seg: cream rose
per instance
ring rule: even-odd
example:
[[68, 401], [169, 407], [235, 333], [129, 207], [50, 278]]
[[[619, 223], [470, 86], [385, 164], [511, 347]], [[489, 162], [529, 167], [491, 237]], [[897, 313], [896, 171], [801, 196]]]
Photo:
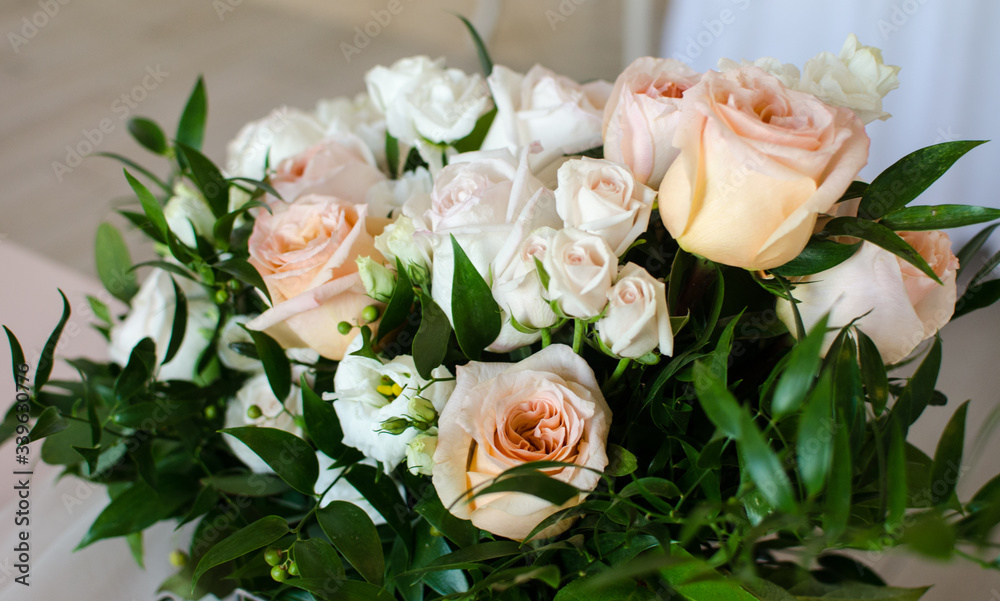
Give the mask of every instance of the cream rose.
[[446, 367], [440, 366], [431, 373], [437, 382], [420, 379], [411, 356], [399, 356], [387, 363], [361, 356], [347, 355], [339, 365], [335, 376], [333, 393], [324, 393], [323, 399], [332, 400], [344, 432], [343, 442], [363, 452], [366, 457], [382, 463], [387, 473], [396, 467], [406, 456], [408, 444], [420, 433], [416, 428], [407, 427], [396, 433], [387, 432], [383, 426], [388, 420], [401, 419], [432, 423], [436, 412], [441, 412], [456, 385]]
[[356, 328], [346, 335], [339, 334], [337, 326], [341, 321], [356, 322], [366, 306], [378, 303], [367, 296], [355, 262], [358, 256], [366, 256], [381, 262], [382, 257], [374, 247], [374, 236], [381, 232], [385, 220], [368, 217], [366, 205], [353, 204], [332, 197], [306, 194], [291, 203], [275, 202], [270, 203], [273, 214], [263, 211], [258, 214], [249, 242], [250, 263], [263, 277], [274, 306], [247, 324], [249, 328], [266, 332], [286, 348], [311, 348], [329, 359], [340, 360], [358, 332]]
[[245, 125], [227, 147], [228, 153], [225, 171], [230, 177], [238, 176], [261, 180], [265, 175], [265, 165], [275, 166], [285, 159], [293, 156], [320, 142], [325, 136], [326, 127], [312, 115], [297, 109], [282, 107], [275, 110], [263, 119]]
[[270, 183], [285, 202], [291, 202], [302, 196], [313, 194], [332, 196], [356, 204], [366, 203], [370, 189], [386, 180], [385, 176], [378, 170], [371, 152], [359, 138], [351, 134], [344, 134], [336, 139], [328, 139], [278, 163], [270, 179]]
[[381, 168], [386, 166], [385, 146], [386, 134], [385, 115], [376, 107], [367, 93], [360, 93], [353, 98], [341, 97], [318, 101], [315, 113], [316, 118], [325, 128], [325, 137], [337, 139], [346, 134], [353, 134], [360, 138], [370, 150]]
[[[599, 471], [607, 467], [606, 443], [611, 420], [611, 413], [589, 364], [565, 345], [552, 345], [516, 364], [472, 362], [457, 368], [457, 386], [440, 417], [432, 481], [441, 500], [454, 515], [496, 535], [522, 540], [544, 519], [561, 509], [578, 504], [600, 481]], [[545, 470], [550, 476], [575, 486], [583, 492], [560, 507], [525, 493], [509, 492], [469, 499], [469, 490], [485, 485], [506, 470], [532, 461], [559, 461], [579, 466]], [[565, 530], [570, 524], [566, 521], [543, 530], [541, 536], [554, 536]]]
[[618, 279], [608, 295], [609, 303], [605, 316], [597, 322], [596, 328], [602, 342], [618, 357], [638, 358], [658, 348], [661, 354], [669, 356], [673, 353], [673, 338], [666, 301], [666, 292], [664, 283], [654, 278], [643, 268], [631, 262], [621, 269]]
[[622, 255], [628, 248], [647, 228], [656, 194], [652, 189], [636, 181], [628, 167], [610, 161], [583, 158], [566, 161], [558, 170], [558, 186], [555, 191], [557, 212], [568, 227], [572, 227], [598, 235], [604, 239], [618, 256]]
[[678, 60], [643, 57], [634, 61], [617, 78], [603, 116], [604, 158], [628, 165], [639, 182], [656, 187], [678, 154], [673, 142], [674, 133], [682, 118], [677, 112], [680, 100], [685, 91], [697, 83], [702, 76]]
[[[494, 279], [491, 285], [493, 296], [506, 316], [527, 328], [539, 329], [553, 326], [558, 319], [549, 304], [537, 270], [536, 260], [542, 260], [556, 231], [552, 228], [543, 227], [527, 235], [517, 246], [515, 254], [507, 261], [505, 248], [497, 258], [496, 265], [506, 264]], [[511, 329], [502, 332], [500, 338], [493, 346], [514, 348], [533, 343], [541, 338], [541, 333], [528, 334]]]
[[[142, 339], [149, 337], [155, 342], [157, 362], [161, 363], [166, 355], [172, 331], [176, 302], [170, 272], [154, 268], [147, 276], [131, 303], [131, 308], [126, 318], [113, 326], [110, 335], [109, 355], [111, 360], [122, 366], [127, 365], [132, 350]], [[177, 276], [175, 280], [187, 299], [188, 313], [183, 342], [171, 361], [158, 367], [157, 376], [159, 380], [192, 380], [196, 378], [196, 367], [200, 356], [207, 347], [219, 321], [218, 307], [208, 297], [203, 287], [185, 278]]]
[[723, 73], [707, 72], [699, 84], [686, 91], [680, 105], [683, 119], [673, 140], [681, 153], [668, 170], [659, 189], [659, 206], [665, 227], [683, 249], [713, 261], [753, 270], [774, 268], [796, 257], [806, 244], [819, 214], [830, 210], [867, 161], [869, 141], [861, 121], [848, 109], [829, 106], [811, 95], [786, 89], [777, 79], [754, 66], [745, 66]]
[[611, 90], [611, 84], [602, 80], [581, 84], [536, 64], [524, 75], [497, 64], [487, 80], [497, 107], [497, 115], [483, 143], [482, 149], [506, 148], [513, 153], [538, 141], [545, 151], [538, 161], [544, 163], [548, 157], [579, 152], [602, 144], [601, 134], [603, 111]]
[[608, 302], [608, 293], [617, 275], [618, 269], [618, 257], [601, 237], [568, 227], [554, 234], [548, 250], [544, 256], [543, 265], [549, 277], [548, 288], [548, 298], [556, 302], [563, 314], [574, 318], [591, 319], [601, 314]]
[[[229, 428], [249, 426], [273, 428], [285, 431], [303, 437], [303, 431], [294, 418], [302, 413], [302, 397], [301, 390], [297, 385], [293, 385], [287, 398], [282, 402], [275, 397], [265, 374], [260, 374], [249, 379], [229, 402], [226, 411], [224, 427]], [[235, 456], [256, 473], [274, 473], [272, 469], [255, 453], [243, 443], [231, 436], [223, 436]], [[255, 417], [249, 417], [248, 412], [255, 406], [260, 413]]]
[[[910, 354], [920, 342], [932, 336], [949, 321], [954, 312], [958, 261], [952, 251], [949, 237], [941, 231], [899, 233], [922, 255], [944, 284], [938, 284], [907, 262], [887, 251], [867, 242], [848, 260], [826, 271], [799, 279], [793, 292], [805, 327], [810, 330], [825, 314], [830, 313], [828, 325], [833, 329], [824, 340], [823, 353], [828, 350], [839, 329], [857, 318], [855, 325], [873, 340], [886, 364], [895, 364]], [[791, 332], [795, 331], [793, 311], [787, 301], [779, 301], [777, 307], [778, 316]]]

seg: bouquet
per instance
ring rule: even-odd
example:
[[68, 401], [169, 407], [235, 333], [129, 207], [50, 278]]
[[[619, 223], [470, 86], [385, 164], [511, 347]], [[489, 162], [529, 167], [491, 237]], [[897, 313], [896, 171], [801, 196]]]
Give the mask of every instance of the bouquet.
[[[768, 58], [700, 73], [673, 59], [640, 58], [611, 82], [578, 83], [538, 65], [523, 74], [493, 63], [471, 25], [484, 75], [468, 74], [419, 55], [368, 72], [363, 95], [320, 102], [313, 112], [281, 108], [238, 132], [221, 167], [201, 153], [207, 109], [205, 85], [198, 80], [172, 139], [152, 120], [133, 117], [128, 128], [141, 146], [170, 163], [166, 178], [121, 156], [136, 203], [119, 214], [149, 238], [160, 258], [135, 264], [118, 228], [106, 222], [96, 232], [97, 271], [114, 302], [88, 298], [109, 345], [111, 362], [70, 359], [79, 379], [51, 380], [52, 355], [71, 310], [68, 304], [32, 374], [14, 334], [7, 328], [19, 394], [4, 423], [3, 436], [76, 477], [106, 486], [110, 501], [79, 545], [125, 536], [141, 561], [141, 532], [161, 520], [194, 525], [190, 545], [171, 555], [178, 572], [162, 588], [190, 600], [209, 594], [271, 600], [651, 600], [918, 599], [926, 589], [893, 588], [845, 550], [903, 546], [932, 557], [960, 556], [999, 568], [991, 535], [1000, 520], [1000, 476], [967, 500], [955, 494], [969, 402], [955, 407], [935, 386], [943, 352], [936, 332], [950, 320], [1000, 299], [996, 254], [958, 291], [957, 281], [996, 226], [992, 224], [954, 255], [945, 229], [996, 220], [1000, 210], [966, 205], [909, 205], [978, 141], [949, 142], [914, 151], [868, 183], [855, 180], [868, 158], [867, 122], [888, 118], [881, 99], [898, 85], [896, 68], [851, 35], [837, 56], [826, 51], [799, 68]], [[908, 443], [908, 428], [929, 408], [949, 421], [932, 457]], [[908, 378], [893, 370], [915, 361]]]

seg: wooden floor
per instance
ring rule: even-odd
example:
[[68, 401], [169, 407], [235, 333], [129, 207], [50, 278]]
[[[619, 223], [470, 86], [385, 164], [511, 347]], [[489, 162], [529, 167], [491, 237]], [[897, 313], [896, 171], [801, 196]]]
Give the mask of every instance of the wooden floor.
[[[258, 118], [281, 104], [311, 109], [318, 99], [362, 91], [364, 73], [373, 66], [414, 54], [446, 57], [450, 65], [475, 70], [478, 64], [471, 43], [460, 22], [446, 11], [473, 15], [476, 3], [471, 0], [401, 0], [403, 8], [360, 53], [345, 59], [341, 43], [353, 44], [357, 31], [373, 20], [372, 11], [384, 11], [389, 0], [356, 1], [286, 0], [186, 0], [169, 2], [90, 0], [6, 0], [0, 7], [0, 56], [0, 241], [11, 240], [80, 271], [93, 274], [93, 238], [96, 227], [129, 190], [117, 164], [104, 158], [77, 159], [76, 153], [92, 150], [125, 153], [161, 170], [163, 164], [133, 143], [125, 128], [128, 116], [150, 116], [172, 132], [186, 97], [199, 74], [206, 76], [210, 105], [206, 148], [211, 157], [223, 161], [225, 145], [245, 122]], [[620, 66], [619, 2], [567, 3], [576, 10], [553, 28], [545, 11], [559, 11], [559, 1], [516, 0], [503, 3], [490, 44], [496, 61], [524, 70], [537, 62], [579, 78], [614, 77]]]

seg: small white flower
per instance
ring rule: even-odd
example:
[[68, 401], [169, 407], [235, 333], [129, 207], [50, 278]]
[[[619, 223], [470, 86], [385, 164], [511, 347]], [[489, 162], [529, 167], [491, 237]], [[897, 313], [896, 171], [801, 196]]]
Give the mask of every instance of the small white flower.
[[899, 85], [897, 76], [900, 67], [884, 64], [880, 49], [862, 45], [854, 34], [849, 34], [838, 56], [828, 52], [823, 52], [806, 62], [801, 79], [795, 89], [813, 94], [829, 104], [852, 109], [866, 125], [877, 119], [885, 121], [892, 115], [882, 110], [882, 98]]

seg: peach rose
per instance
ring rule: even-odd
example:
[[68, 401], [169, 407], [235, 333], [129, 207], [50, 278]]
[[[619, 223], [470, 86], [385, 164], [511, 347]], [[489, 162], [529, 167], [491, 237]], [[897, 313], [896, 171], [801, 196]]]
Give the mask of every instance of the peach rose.
[[355, 329], [345, 336], [338, 333], [337, 326], [340, 321], [356, 322], [366, 305], [380, 305], [367, 296], [356, 262], [358, 256], [367, 256], [382, 262], [382, 255], [374, 248], [374, 237], [384, 228], [386, 220], [368, 217], [366, 205], [347, 202], [334, 197], [308, 194], [290, 203], [277, 201], [270, 204], [274, 214], [260, 211], [249, 240], [250, 263], [262, 276], [273, 301], [273, 307], [248, 323], [248, 328], [267, 332], [285, 348], [311, 348], [329, 359], [340, 360], [359, 330]]
[[707, 72], [699, 83], [685, 92], [680, 108], [683, 118], [673, 141], [681, 151], [660, 185], [659, 204], [664, 224], [681, 247], [690, 252], [724, 264], [754, 270], [774, 268], [796, 257], [807, 243], [819, 214], [830, 210], [867, 161], [869, 141], [861, 121], [848, 109], [830, 106], [810, 94], [789, 90], [775, 77], [754, 66], [748, 65], [723, 73]]
[[[953, 315], [956, 299], [956, 276], [958, 260], [952, 252], [949, 236], [941, 231], [900, 232], [900, 236], [915, 248], [925, 259], [944, 284], [939, 284], [907, 262], [887, 251], [867, 242], [848, 260], [824, 272], [801, 278], [793, 292], [804, 326], [810, 330], [824, 314], [830, 313], [828, 325], [833, 328], [824, 340], [823, 353], [830, 348], [838, 329], [858, 318], [855, 325], [872, 339], [886, 364], [898, 363], [912, 352], [920, 342], [934, 335]], [[791, 332], [795, 330], [793, 313], [788, 301], [779, 301], [777, 308], [778, 316]]]
[[686, 90], [698, 83], [701, 75], [683, 63], [674, 59], [643, 57], [634, 61], [617, 78], [605, 109], [603, 122], [604, 158], [628, 165], [639, 182], [656, 188], [678, 153], [672, 142], [681, 117], [677, 111], [681, 97]]
[[[470, 519], [474, 525], [500, 536], [522, 540], [545, 518], [560, 510], [580, 503], [599, 482], [601, 476], [590, 469], [603, 470], [608, 463], [605, 447], [612, 415], [589, 364], [565, 345], [552, 345], [516, 364], [474, 362], [458, 367], [456, 388], [440, 416], [437, 446], [434, 454], [433, 483], [441, 500], [459, 518]], [[560, 507], [528, 494], [515, 492], [491, 494], [470, 499], [469, 490], [484, 485], [507, 469], [532, 461], [561, 461], [579, 466], [544, 470], [552, 477], [568, 483], [583, 491]], [[542, 530], [541, 537], [554, 536], [568, 528], [569, 522], [565, 521]]]
[[301, 196], [309, 194], [331, 195], [356, 204], [365, 203], [370, 189], [375, 185], [386, 181], [386, 177], [378, 170], [374, 156], [361, 139], [351, 134], [340, 134], [337, 139], [328, 139], [280, 162], [269, 181], [285, 202], [290, 202]]

